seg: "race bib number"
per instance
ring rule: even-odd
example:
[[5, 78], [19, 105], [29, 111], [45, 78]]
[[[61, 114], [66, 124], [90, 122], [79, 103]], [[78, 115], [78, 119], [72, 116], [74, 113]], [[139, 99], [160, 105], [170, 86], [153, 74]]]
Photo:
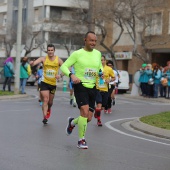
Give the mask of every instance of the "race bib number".
[[46, 72], [46, 77], [53, 78], [55, 78], [55, 71], [50, 69], [49, 68]]
[[94, 80], [96, 77], [96, 73], [97, 75], [96, 70], [97, 69], [86, 68], [85, 70], [85, 74], [84, 75], [85, 79], [90, 80]]

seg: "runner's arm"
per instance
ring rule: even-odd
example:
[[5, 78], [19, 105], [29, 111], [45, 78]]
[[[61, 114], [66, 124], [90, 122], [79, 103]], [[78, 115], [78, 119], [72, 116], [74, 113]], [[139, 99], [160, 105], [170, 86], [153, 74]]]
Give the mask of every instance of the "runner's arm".
[[34, 60], [30, 61], [30, 65], [33, 66], [34, 66], [40, 63], [45, 61], [45, 57], [41, 57], [37, 59], [33, 61]]
[[60, 68], [63, 73], [67, 76], [69, 76], [70, 72], [71, 73], [69, 69], [73, 64], [74, 66], [74, 64], [76, 61], [76, 52], [73, 52], [69, 58], [64, 62]]
[[59, 58], [58, 59], [60, 68], [63, 63], [63, 60]]

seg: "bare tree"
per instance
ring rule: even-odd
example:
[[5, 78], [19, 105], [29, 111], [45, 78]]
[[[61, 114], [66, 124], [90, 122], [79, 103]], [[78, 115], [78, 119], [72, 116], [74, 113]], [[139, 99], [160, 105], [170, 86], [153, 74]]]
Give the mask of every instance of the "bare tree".
[[[95, 31], [99, 38], [99, 44], [103, 47], [103, 51], [104, 51], [110, 54], [110, 55], [113, 60], [115, 66], [116, 68], [116, 63], [115, 56], [114, 47], [118, 42], [120, 39], [122, 35], [124, 30], [122, 18], [118, 11], [115, 7], [115, 4], [113, 0], [110, 0], [100, 1], [100, 3], [96, 2], [98, 1], [93, 1], [93, 3], [92, 4], [90, 0], [89, 3], [90, 7], [89, 10], [84, 11], [80, 6], [80, 10], [77, 10], [77, 16], [84, 15], [79, 21], [81, 23], [83, 23], [87, 25], [91, 29]], [[120, 29], [120, 31], [115, 39], [113, 41], [113, 23], [116, 23]]]
[[23, 32], [22, 35], [22, 44], [24, 44], [25, 56], [26, 56], [34, 50], [40, 47], [42, 43], [43, 42], [37, 41], [37, 43], [35, 43], [36, 39], [40, 33], [40, 31], [34, 32], [33, 34], [32, 29], [33, 28], [25, 27], [24, 27], [22, 31]]
[[[161, 37], [160, 36], [159, 41], [153, 43], [154, 38], [152, 28], [156, 26], [156, 24], [161, 26], [161, 18], [158, 20], [160, 18], [155, 18], [155, 22], [157, 20], [154, 24], [155, 25], [152, 25], [153, 15], [153, 11], [155, 16], [155, 8], [157, 11], [157, 9], [162, 7], [166, 5], [166, 3], [162, 1], [165, 1], [163, 0], [159, 0], [154, 1], [152, 0], [148, 2], [147, 0], [119, 0], [115, 2], [118, 10], [119, 9], [122, 22], [122, 24], [126, 29], [129, 35], [129, 36], [133, 43], [133, 47], [132, 52], [134, 56], [135, 56], [144, 62], [149, 62], [151, 58], [150, 53], [152, 47], [158, 45], [167, 43], [164, 38], [165, 37]], [[142, 49], [143, 53], [141, 51], [139, 47], [143, 48]], [[160, 17], [162, 13], [157, 13], [160, 14]]]
[[[147, 31], [153, 27], [151, 20], [152, 20], [152, 13], [159, 8], [164, 7], [167, 5], [165, 0], [149, 0], [151, 1], [145, 0], [106, 0], [101, 2], [95, 1], [92, 3], [94, 7], [90, 7], [94, 10], [89, 10], [88, 16], [90, 16], [90, 19], [85, 17], [81, 22], [85, 22], [87, 24], [94, 25], [91, 28], [95, 29], [97, 27], [99, 31], [98, 32], [100, 45], [109, 53], [113, 59], [114, 64], [116, 65], [115, 55], [114, 48], [122, 37], [125, 30], [128, 32], [130, 40], [132, 41], [132, 50], [133, 56], [135, 56], [139, 59], [145, 62], [150, 61], [150, 52], [153, 46], [161, 45], [165, 44], [170, 40], [165, 40], [165, 37], [160, 37], [158, 41], [153, 43], [154, 37], [151, 32]], [[112, 25], [116, 25], [119, 29], [116, 36], [113, 37], [114, 31]], [[83, 14], [82, 10], [78, 11]], [[157, 22], [157, 25], [162, 24]], [[90, 2], [94, 0], [89, 0]], [[148, 32], [147, 34], [146, 36], [146, 32]]]
[[13, 49], [13, 46], [16, 42], [16, 31], [12, 28], [10, 28], [10, 32], [11, 36], [10, 37], [5, 35], [5, 34], [0, 36], [0, 41], [3, 45], [5, 49], [5, 53], [6, 55], [4, 56], [9, 57], [10, 57], [12, 49]]

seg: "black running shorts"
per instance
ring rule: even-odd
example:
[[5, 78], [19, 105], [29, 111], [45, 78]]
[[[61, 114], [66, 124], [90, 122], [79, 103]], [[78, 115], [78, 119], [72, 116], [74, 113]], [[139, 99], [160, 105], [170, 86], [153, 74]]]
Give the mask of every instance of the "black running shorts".
[[50, 94], [55, 94], [56, 88], [56, 86], [47, 84], [47, 83], [41, 81], [40, 91], [50, 91]]
[[96, 88], [95, 86], [92, 88], [87, 88], [82, 85], [82, 83], [78, 83], [80, 84], [74, 84], [74, 92], [77, 104], [79, 109], [80, 109], [81, 106], [85, 105], [89, 105], [89, 109], [92, 113], [94, 111], [95, 105], [96, 92]]
[[108, 104], [107, 103], [109, 94], [109, 92], [106, 92], [97, 90], [96, 101], [97, 104], [101, 103], [103, 108], [104, 107]]

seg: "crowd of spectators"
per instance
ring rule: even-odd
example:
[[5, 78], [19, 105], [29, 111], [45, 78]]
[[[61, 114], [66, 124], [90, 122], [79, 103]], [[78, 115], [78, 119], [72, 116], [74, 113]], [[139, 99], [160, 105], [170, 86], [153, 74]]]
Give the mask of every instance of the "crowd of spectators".
[[141, 96], [150, 98], [154, 98], [163, 97], [168, 99], [170, 98], [169, 93], [170, 95], [170, 61], [168, 61], [166, 66], [164, 67], [163, 67], [156, 63], [150, 64], [142, 64], [142, 68], [140, 68], [140, 75], [139, 79], [141, 92]]

